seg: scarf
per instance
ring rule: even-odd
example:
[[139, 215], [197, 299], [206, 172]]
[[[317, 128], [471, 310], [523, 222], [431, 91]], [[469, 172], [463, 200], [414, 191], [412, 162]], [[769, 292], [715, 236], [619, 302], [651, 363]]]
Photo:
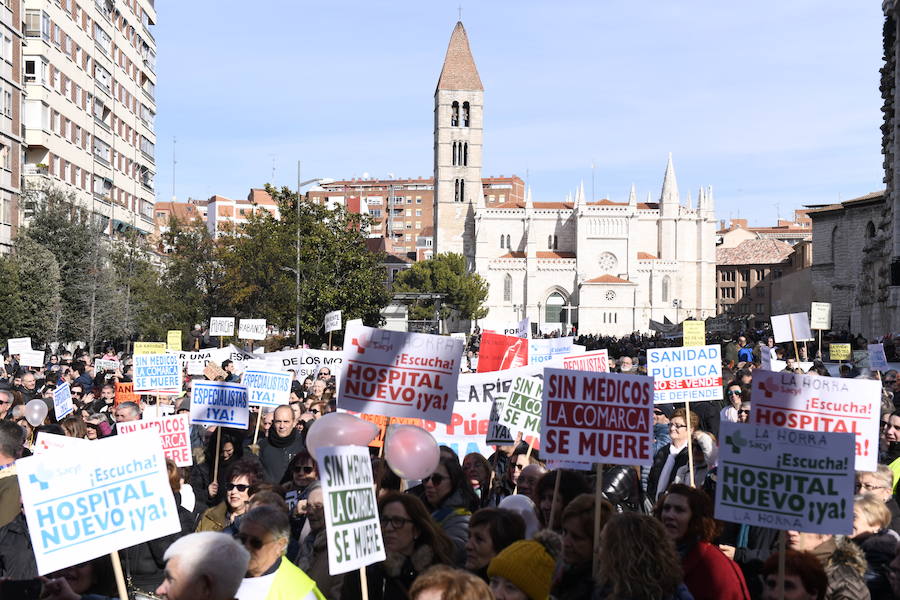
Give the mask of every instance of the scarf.
[[296, 438], [299, 433], [297, 429], [292, 429], [290, 434], [286, 437], [279, 437], [276, 432], [274, 427], [271, 427], [267, 435], [268, 442], [272, 447], [279, 448], [284, 448], [290, 446], [295, 442]]

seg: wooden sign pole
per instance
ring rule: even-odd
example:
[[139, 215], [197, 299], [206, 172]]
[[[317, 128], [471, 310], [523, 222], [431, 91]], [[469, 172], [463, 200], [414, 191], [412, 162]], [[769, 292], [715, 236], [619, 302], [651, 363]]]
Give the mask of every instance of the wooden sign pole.
[[220, 452], [221, 440], [221, 431], [222, 427], [217, 425], [216, 436], [215, 456], [214, 463], [214, 469], [212, 481], [217, 482], [218, 471], [219, 465]]
[[599, 561], [600, 535], [602, 526], [602, 492], [603, 470], [603, 464], [596, 462], [595, 502], [594, 528], [593, 537], [593, 556], [592, 575], [596, 578], [597, 576]]
[[685, 400], [686, 415], [685, 419], [687, 427], [688, 445], [689, 487], [695, 487], [694, 474], [694, 463], [692, 447], [693, 447], [692, 438], [691, 409], [690, 411], [689, 401]]

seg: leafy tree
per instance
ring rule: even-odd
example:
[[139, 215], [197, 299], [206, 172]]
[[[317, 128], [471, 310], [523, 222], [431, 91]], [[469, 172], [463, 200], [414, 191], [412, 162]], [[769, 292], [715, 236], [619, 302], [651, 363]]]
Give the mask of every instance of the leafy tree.
[[[473, 320], [485, 317], [488, 311], [484, 304], [488, 294], [488, 284], [479, 274], [467, 271], [465, 257], [457, 253], [441, 253], [428, 260], [415, 263], [412, 267], [399, 273], [394, 283], [394, 290], [398, 292], [425, 293], [441, 293], [446, 295], [441, 301], [439, 318], [445, 321], [453, 317], [463, 320]], [[416, 320], [425, 320], [435, 318], [435, 301], [422, 300], [410, 306], [410, 318]]]
[[9, 255], [0, 257], [0, 339], [19, 337], [19, 325], [22, 314], [22, 293], [20, 288], [18, 267], [13, 256]]
[[46, 343], [57, 339], [56, 335], [61, 315], [61, 289], [59, 265], [53, 253], [26, 235], [17, 237], [12, 263], [16, 273], [19, 317], [11, 323], [18, 337], [30, 336], [35, 348], [40, 348]]

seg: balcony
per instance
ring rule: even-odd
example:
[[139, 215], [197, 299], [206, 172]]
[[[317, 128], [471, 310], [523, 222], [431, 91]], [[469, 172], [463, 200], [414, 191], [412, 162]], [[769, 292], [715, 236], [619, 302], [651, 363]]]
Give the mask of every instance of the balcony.
[[49, 169], [47, 165], [39, 164], [37, 165], [26, 165], [24, 171], [25, 175], [49, 175]]

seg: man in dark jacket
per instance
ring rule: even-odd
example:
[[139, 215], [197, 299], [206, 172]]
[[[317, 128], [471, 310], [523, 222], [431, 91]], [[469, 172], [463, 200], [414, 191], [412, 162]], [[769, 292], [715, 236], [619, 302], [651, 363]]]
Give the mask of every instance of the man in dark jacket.
[[21, 499], [18, 481], [16, 473], [15, 461], [23, 455], [24, 430], [11, 420], [0, 420], [0, 527], [7, 525], [20, 514]]
[[275, 409], [273, 421], [266, 438], [262, 439], [259, 444], [259, 455], [265, 471], [267, 481], [276, 484], [280, 483], [289, 463], [296, 454], [306, 447], [300, 433], [296, 428], [293, 410], [287, 405], [282, 405]]

